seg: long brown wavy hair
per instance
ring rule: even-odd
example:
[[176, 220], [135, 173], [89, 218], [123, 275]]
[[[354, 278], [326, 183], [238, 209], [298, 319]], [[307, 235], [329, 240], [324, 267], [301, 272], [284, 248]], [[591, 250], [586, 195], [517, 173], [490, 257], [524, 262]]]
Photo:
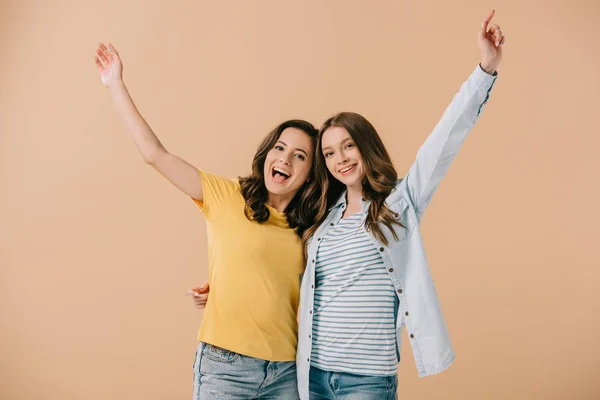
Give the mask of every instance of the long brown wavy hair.
[[383, 243], [387, 246], [388, 242], [378, 224], [381, 223], [391, 231], [394, 240], [399, 240], [393, 225], [405, 226], [397, 218], [397, 217], [385, 204], [385, 200], [396, 185], [398, 176], [383, 142], [372, 124], [365, 118], [357, 113], [343, 112], [337, 114], [325, 121], [320, 130], [317, 139], [317, 149], [315, 153], [315, 172], [317, 181], [321, 187], [319, 206], [314, 225], [305, 231], [303, 241], [305, 248], [308, 241], [314, 234], [319, 225], [325, 220], [329, 209], [339, 198], [346, 189], [345, 185], [333, 177], [327, 168], [322, 149], [322, 137], [327, 130], [332, 127], [342, 127], [349, 133], [362, 157], [365, 170], [365, 177], [362, 183], [362, 191], [363, 197], [371, 202], [365, 224], [365, 228], [370, 231]]
[[[284, 130], [291, 127], [299, 129], [311, 137], [313, 145], [315, 145], [318, 133], [317, 129], [307, 121], [294, 119], [283, 122], [270, 132], [261, 142], [258, 147], [252, 162], [252, 173], [248, 176], [239, 178], [242, 194], [245, 200], [244, 212], [248, 219], [260, 223], [266, 222], [270, 216], [270, 212], [265, 204], [268, 198], [268, 192], [265, 184], [264, 165], [268, 153], [279, 139]], [[288, 224], [302, 238], [306, 229], [314, 224], [316, 214], [318, 210], [320, 195], [320, 187], [317, 183], [314, 174], [314, 156], [307, 184], [303, 184], [285, 210]]]

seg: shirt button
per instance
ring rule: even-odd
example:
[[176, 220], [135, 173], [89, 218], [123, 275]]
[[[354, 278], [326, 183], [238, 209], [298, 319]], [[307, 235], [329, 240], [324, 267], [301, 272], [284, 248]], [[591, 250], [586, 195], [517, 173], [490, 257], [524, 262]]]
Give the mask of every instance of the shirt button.
[[312, 286], [310, 287], [314, 289], [314, 285], [310, 285]]
[[390, 273], [394, 271], [393, 268], [391, 268], [388, 270]]
[[397, 219], [399, 216], [399, 215], [400, 214], [396, 213], [394, 214]]
[[311, 338], [311, 337], [310, 333], [308, 337]]
[[322, 238], [318, 238], [317, 241], [320, 241], [321, 239]]
[[330, 223], [330, 226], [334, 226], [334, 224], [332, 223]]
[[307, 358], [307, 362], [311, 361], [309, 360], [311, 359]]
[[312, 314], [314, 312], [311, 310], [310, 309], [309, 314]]
[[315, 260], [313, 258], [312, 263], [315, 263]]
[[407, 312], [406, 310], [405, 315], [408, 316], [409, 314], [408, 310]]
[[378, 250], [381, 252], [385, 251], [384, 250], [384, 248], [382, 247]]
[[362, 200], [360, 201], [363, 201], [364, 203], [365, 199], [364, 197], [360, 199]]
[[414, 338], [414, 334], [410, 334], [410, 338]]
[[402, 289], [398, 289], [397, 291], [400, 295], [401, 294], [403, 293]]

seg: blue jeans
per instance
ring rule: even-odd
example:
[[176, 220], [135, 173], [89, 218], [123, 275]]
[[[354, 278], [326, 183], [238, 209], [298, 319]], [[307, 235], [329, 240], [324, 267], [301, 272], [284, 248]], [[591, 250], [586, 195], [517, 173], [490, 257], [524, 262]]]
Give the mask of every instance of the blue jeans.
[[309, 374], [309, 384], [310, 400], [397, 400], [397, 375], [389, 376], [378, 376], [358, 375], [342, 372], [331, 372], [322, 370], [311, 366]]
[[243, 355], [201, 342], [198, 347], [194, 363], [194, 387], [193, 400], [211, 400], [215, 399], [224, 400], [259, 399], [270, 400], [299, 400], [295, 361], [285, 362], [272, 362]]

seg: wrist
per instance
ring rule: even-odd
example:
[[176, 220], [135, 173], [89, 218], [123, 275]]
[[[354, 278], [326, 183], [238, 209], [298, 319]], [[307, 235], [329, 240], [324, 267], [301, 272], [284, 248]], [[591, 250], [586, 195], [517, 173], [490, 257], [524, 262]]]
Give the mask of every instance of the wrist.
[[496, 67], [498, 67], [492, 63], [481, 61], [479, 65], [484, 72], [490, 75], [494, 75], [496, 71]]
[[114, 79], [116, 80], [112, 81], [107, 85], [110, 90], [113, 91], [118, 91], [126, 87], [122, 79]]

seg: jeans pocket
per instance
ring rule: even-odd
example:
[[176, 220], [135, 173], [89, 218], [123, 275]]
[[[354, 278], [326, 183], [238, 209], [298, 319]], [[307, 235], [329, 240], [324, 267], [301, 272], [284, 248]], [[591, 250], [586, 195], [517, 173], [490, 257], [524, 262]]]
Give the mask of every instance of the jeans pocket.
[[210, 344], [205, 344], [201, 356], [216, 362], [224, 363], [229, 364], [235, 362], [240, 356], [239, 354]]

